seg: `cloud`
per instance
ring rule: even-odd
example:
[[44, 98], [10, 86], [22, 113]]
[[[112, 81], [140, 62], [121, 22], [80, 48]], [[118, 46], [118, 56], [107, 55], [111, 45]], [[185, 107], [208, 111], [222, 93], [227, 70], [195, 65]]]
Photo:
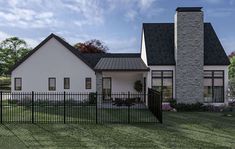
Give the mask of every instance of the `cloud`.
[[80, 18], [76, 21], [75, 20], [74, 24], [80, 27], [88, 25], [99, 25], [104, 23], [105, 21], [104, 12], [104, 8], [100, 5], [102, 4], [101, 1], [93, 0], [78, 0], [71, 3], [66, 3], [65, 6], [66, 7], [71, 11], [73, 11], [79, 14]]
[[125, 16], [127, 19], [128, 20], [134, 21], [135, 19], [138, 15], [138, 13], [134, 10], [129, 10], [125, 15]]

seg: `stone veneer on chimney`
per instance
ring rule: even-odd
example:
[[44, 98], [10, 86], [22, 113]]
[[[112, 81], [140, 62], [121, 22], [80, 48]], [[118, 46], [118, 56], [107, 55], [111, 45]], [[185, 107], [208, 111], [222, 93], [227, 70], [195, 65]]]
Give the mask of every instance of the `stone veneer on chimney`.
[[175, 52], [176, 70], [175, 74], [176, 98], [177, 102], [182, 103], [190, 103], [203, 102], [203, 76], [204, 54], [204, 31], [203, 12], [201, 11], [201, 7], [180, 7], [176, 9], [175, 22]]

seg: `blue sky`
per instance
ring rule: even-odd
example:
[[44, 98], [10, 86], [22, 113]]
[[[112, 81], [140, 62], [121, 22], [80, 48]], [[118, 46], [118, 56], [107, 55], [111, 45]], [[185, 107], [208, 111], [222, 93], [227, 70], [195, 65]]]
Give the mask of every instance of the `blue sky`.
[[204, 20], [207, 22], [211, 22], [227, 53], [235, 50], [235, 0], [0, 0], [0, 40], [12, 36], [17, 36], [26, 40], [32, 48], [35, 46], [52, 32], [66, 39], [71, 44], [78, 42], [82, 42], [91, 39], [100, 39], [110, 48], [110, 52], [139, 52], [141, 32], [143, 22], [173, 22], [174, 20], [175, 9], [180, 6], [202, 6], [204, 11]]

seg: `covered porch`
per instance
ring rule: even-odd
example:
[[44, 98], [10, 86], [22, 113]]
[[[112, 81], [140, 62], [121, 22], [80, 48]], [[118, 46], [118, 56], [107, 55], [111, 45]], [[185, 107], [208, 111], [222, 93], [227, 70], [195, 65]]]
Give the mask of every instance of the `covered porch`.
[[[141, 58], [138, 57], [134, 58], [103, 58], [99, 61], [95, 67], [96, 73], [96, 89], [98, 94], [103, 94], [102, 101], [112, 101], [118, 98], [122, 98], [121, 96], [122, 94], [126, 94], [129, 92], [132, 96], [140, 94], [145, 94], [146, 92], [146, 80], [145, 76], [146, 76], [149, 70], [149, 69], [142, 60]], [[141, 90], [136, 90], [135, 85], [138, 81], [141, 87], [142, 85]], [[111, 95], [114, 96], [115, 94], [119, 97], [111, 97]]]

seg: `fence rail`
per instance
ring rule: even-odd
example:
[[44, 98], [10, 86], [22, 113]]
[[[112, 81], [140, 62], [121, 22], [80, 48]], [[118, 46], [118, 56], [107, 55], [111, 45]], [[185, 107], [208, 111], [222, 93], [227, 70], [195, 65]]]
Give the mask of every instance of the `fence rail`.
[[157, 92], [150, 90], [148, 94], [124, 93], [101, 94], [93, 93], [81, 93], [59, 92], [0, 92], [1, 107], [0, 114], [1, 119], [1, 123], [134, 123], [157, 122], [162, 122], [161, 110], [161, 106], [158, 105], [161, 103], [160, 95], [159, 97]]

